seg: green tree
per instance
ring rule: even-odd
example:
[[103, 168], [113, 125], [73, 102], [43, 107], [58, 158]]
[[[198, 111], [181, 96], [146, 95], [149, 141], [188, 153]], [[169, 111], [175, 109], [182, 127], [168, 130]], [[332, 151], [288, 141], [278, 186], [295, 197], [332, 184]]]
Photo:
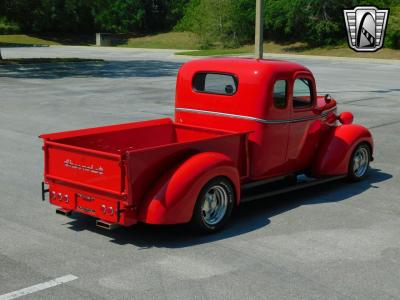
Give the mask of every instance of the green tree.
[[143, 30], [145, 26], [144, 22], [145, 12], [146, 1], [136, 0], [119, 0], [115, 1], [111, 0], [105, 0], [96, 2], [95, 15], [95, 22], [98, 28], [105, 31], [112, 32], [118, 32], [125, 33], [131, 31]]
[[187, 30], [196, 33], [199, 37], [203, 48], [209, 47], [215, 43], [219, 43], [224, 47], [234, 47], [238, 46], [244, 42], [248, 42], [254, 27], [254, 20], [255, 2], [246, 0], [193, 0], [187, 7], [185, 15], [175, 28], [178, 30]]
[[387, 45], [391, 47], [398, 47], [400, 31], [399, 19], [398, 14], [399, 0], [327, 0], [323, 1], [315, 0], [294, 0], [290, 1], [280, 0], [266, 0], [265, 19], [266, 29], [268, 37], [278, 41], [302, 41], [306, 42], [312, 46], [321, 46], [342, 43], [346, 37], [346, 32], [343, 17], [343, 10], [351, 8], [358, 5], [373, 5], [379, 8], [391, 8], [388, 26], [388, 33], [386, 39]]
[[[197, 34], [204, 48], [216, 44], [225, 47], [233, 47], [252, 42], [254, 37], [255, 0], [0, 0], [0, 19], [5, 16], [5, 20], [17, 23], [23, 32], [28, 33], [91, 33], [101, 31], [117, 33], [140, 33], [166, 31], [171, 29], [192, 31]], [[321, 46], [330, 44], [343, 43], [346, 39], [346, 32], [343, 17], [343, 9], [350, 8], [359, 5], [374, 5], [380, 8], [391, 8], [385, 42], [385, 46], [400, 48], [400, 0], [265, 0], [265, 36], [269, 39], [281, 42], [303, 41], [313, 46]]]
[[385, 40], [386, 46], [397, 49], [400, 49], [400, 5], [391, 8], [388, 24], [388, 28]]
[[162, 31], [171, 29], [183, 15], [184, 9], [189, 0], [2, 0], [0, 3], [5, 9], [0, 15], [5, 15], [11, 20], [17, 22], [24, 33], [43, 33], [47, 32], [58, 33], [90, 33], [100, 30], [110, 32], [125, 33], [129, 32]]
[[165, 29], [171, 29], [176, 25], [179, 20], [181, 20], [184, 15], [186, 8], [191, 0], [164, 0], [164, 6], [166, 11], [165, 16]]
[[[314, 46], [332, 44], [342, 41], [345, 34], [343, 23], [343, 9], [354, 6], [353, 0], [294, 0], [290, 1], [284, 0], [265, 0], [265, 34], [270, 39], [278, 41], [304, 41]], [[188, 30], [198, 34], [204, 46], [208, 46], [213, 43], [220, 42], [224, 47], [236, 46], [253, 40], [254, 32], [255, 0], [192, 0], [187, 7], [185, 15], [175, 28], [179, 30]]]
[[97, 28], [109, 32], [127, 33], [130, 32], [142, 32], [165, 31], [170, 30], [183, 15], [185, 6], [190, 1], [186, 0], [105, 0], [96, 1], [94, 13]]
[[30, 0], [5, 0], [5, 11], [6, 15], [9, 19], [17, 22], [20, 26], [23, 32], [27, 33], [62, 32], [60, 33], [85, 32], [93, 31], [93, 26], [92, 7], [94, 0]]
[[352, 0], [327, 0], [323, 1], [315, 0], [295, 0], [291, 1], [277, 0], [270, 0], [266, 2], [265, 19], [266, 27], [273, 39], [280, 41], [304, 41], [313, 46], [318, 46], [337, 43], [341, 41], [345, 34], [343, 22], [343, 9], [353, 7]]

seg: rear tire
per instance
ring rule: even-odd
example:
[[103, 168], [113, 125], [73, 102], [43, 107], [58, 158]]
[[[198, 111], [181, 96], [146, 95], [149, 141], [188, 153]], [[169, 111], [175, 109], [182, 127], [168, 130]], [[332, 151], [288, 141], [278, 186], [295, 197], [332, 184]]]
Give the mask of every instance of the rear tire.
[[369, 165], [371, 156], [371, 152], [370, 148], [366, 143], [362, 143], [357, 146], [352, 155], [349, 163], [348, 174], [348, 179], [353, 182], [361, 181], [367, 174], [369, 169]]
[[216, 232], [224, 227], [229, 219], [232, 213], [236, 200], [234, 189], [232, 184], [226, 177], [216, 177], [207, 183], [202, 189], [196, 202], [191, 222], [191, 226], [197, 231], [204, 233], [211, 233]]

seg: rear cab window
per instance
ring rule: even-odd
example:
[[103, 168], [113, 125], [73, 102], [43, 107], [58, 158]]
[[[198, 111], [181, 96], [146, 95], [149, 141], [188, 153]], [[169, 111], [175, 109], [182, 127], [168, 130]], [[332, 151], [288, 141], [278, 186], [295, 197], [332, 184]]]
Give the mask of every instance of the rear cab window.
[[211, 72], [200, 72], [195, 74], [192, 84], [193, 86], [193, 90], [197, 92], [204, 93], [223, 95], [230, 96], [234, 95], [237, 91], [238, 87], [238, 80], [236, 76], [232, 74], [219, 73]]

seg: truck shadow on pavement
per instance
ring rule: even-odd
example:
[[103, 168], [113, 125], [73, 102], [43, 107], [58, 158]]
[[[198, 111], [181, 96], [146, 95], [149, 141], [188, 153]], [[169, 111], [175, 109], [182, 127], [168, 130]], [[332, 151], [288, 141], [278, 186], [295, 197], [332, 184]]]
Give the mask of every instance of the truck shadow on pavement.
[[352, 197], [362, 193], [371, 188], [379, 188], [375, 184], [392, 178], [393, 176], [378, 169], [371, 169], [368, 177], [362, 181], [357, 183], [349, 183], [344, 180], [334, 181], [294, 192], [284, 194], [277, 196], [243, 204], [235, 212], [226, 228], [216, 234], [208, 235], [203, 235], [197, 234], [192, 231], [186, 225], [166, 225], [162, 226], [139, 224], [129, 228], [120, 228], [113, 231], [106, 231], [96, 227], [93, 219], [82, 215], [76, 214], [72, 216], [73, 220], [67, 224], [72, 230], [79, 231], [84, 231], [86, 230], [106, 236], [110, 238], [110, 242], [122, 245], [130, 244], [141, 249], [145, 249], [154, 247], [159, 248], [182, 248], [227, 239], [252, 232], [265, 227], [271, 222], [270, 219], [275, 216], [297, 208], [304, 205], [316, 205], [326, 203], [344, 201]]
[[16, 78], [21, 79], [58, 79], [70, 77], [87, 78], [121, 78], [140, 77], [145, 78], [152, 77], [175, 76], [182, 63], [158, 60], [143, 60], [121, 61], [105, 61], [100, 60], [96, 61], [55, 63], [31, 64], [20, 64], [0, 65], [0, 77]]

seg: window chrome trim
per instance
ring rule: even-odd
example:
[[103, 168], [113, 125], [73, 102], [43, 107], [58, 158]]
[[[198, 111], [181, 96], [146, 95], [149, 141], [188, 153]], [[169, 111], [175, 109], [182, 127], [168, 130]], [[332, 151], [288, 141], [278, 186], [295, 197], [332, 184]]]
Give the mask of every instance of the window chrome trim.
[[176, 107], [174, 111], [182, 112], [186, 112], [211, 115], [227, 117], [241, 119], [245, 120], [254, 121], [265, 124], [277, 124], [294, 123], [320, 119], [325, 118], [329, 112], [336, 110], [336, 106], [330, 109], [325, 111], [320, 115], [297, 118], [285, 120], [268, 120], [249, 116], [241, 115], [226, 113], [196, 109]]

